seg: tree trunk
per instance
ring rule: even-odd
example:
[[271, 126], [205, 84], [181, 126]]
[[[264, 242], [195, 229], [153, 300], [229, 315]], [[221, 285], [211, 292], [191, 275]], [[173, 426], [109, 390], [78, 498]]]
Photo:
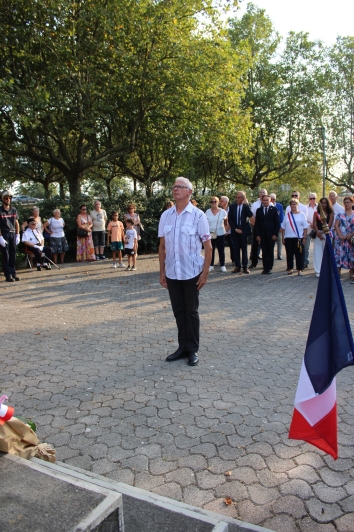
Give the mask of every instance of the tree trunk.
[[151, 198], [153, 195], [152, 185], [149, 181], [148, 184], [147, 182], [145, 186], [146, 192], [146, 196], [149, 198]]
[[135, 194], [137, 191], [137, 183], [136, 179], [133, 179], [133, 188]]
[[51, 195], [50, 196], [49, 183], [46, 181], [45, 181], [42, 183], [44, 188], [45, 194], [45, 198], [49, 199]]
[[59, 194], [61, 199], [64, 200], [65, 198], [64, 184], [63, 182], [59, 182]]
[[70, 173], [70, 174], [66, 176], [68, 183], [69, 188], [70, 196], [76, 196], [81, 194], [81, 175], [79, 174], [74, 174]]
[[106, 189], [109, 200], [110, 199], [112, 198], [111, 181], [112, 180], [106, 180]]

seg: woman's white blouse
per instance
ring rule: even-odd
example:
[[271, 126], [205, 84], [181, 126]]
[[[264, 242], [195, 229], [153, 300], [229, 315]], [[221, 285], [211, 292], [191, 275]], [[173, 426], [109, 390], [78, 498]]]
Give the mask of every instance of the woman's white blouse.
[[209, 208], [205, 213], [206, 216], [209, 224], [210, 232], [212, 233], [216, 232], [217, 236], [221, 236], [225, 234], [226, 234], [224, 223], [225, 218], [227, 218], [227, 214], [225, 210], [224, 209], [220, 209], [220, 210], [215, 216]]

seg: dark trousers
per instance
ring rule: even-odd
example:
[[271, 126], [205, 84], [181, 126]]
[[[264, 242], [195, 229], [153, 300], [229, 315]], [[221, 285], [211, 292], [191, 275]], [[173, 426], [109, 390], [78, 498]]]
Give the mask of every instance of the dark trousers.
[[304, 245], [300, 244], [298, 238], [285, 238], [285, 244], [287, 259], [287, 269], [292, 271], [294, 264], [294, 255], [295, 257], [296, 265], [296, 269], [299, 271], [303, 270], [304, 262]]
[[220, 265], [223, 266], [225, 265], [225, 252], [224, 245], [225, 247], [224, 239], [224, 235], [220, 236], [217, 236], [216, 239], [212, 239], [211, 241], [212, 245], [212, 253], [211, 266], [214, 266], [215, 250], [217, 247], [220, 263]]
[[225, 240], [226, 240], [229, 246], [230, 250], [230, 254], [231, 262], [235, 262], [235, 255], [233, 242], [232, 235], [230, 234], [226, 234], [225, 236]]
[[234, 246], [235, 262], [235, 267], [241, 267], [241, 262], [240, 253], [242, 250], [242, 268], [246, 268], [248, 264], [247, 245], [248, 235], [243, 234], [245, 233], [240, 234], [233, 231], [232, 236]]
[[35, 248], [33, 248], [30, 250], [34, 253], [37, 264], [44, 262], [46, 262], [46, 258], [41, 255], [44, 253], [48, 259], [52, 260], [52, 248], [48, 246], [44, 246], [42, 253], [39, 249]]
[[258, 263], [259, 247], [259, 242], [256, 240], [255, 231], [253, 230], [252, 238], [252, 242], [250, 258], [252, 266], [255, 267], [256, 267]]
[[166, 278], [170, 299], [178, 330], [178, 343], [180, 349], [195, 353], [199, 350], [199, 335], [200, 323], [198, 310], [199, 306], [199, 292], [196, 284], [199, 278], [199, 274], [197, 277], [187, 280], [177, 280]]
[[3, 238], [7, 241], [6, 247], [0, 247], [2, 254], [2, 266], [3, 272], [6, 278], [15, 277], [16, 273], [15, 269], [16, 259], [16, 236], [15, 232], [10, 232], [2, 229], [2, 234]]
[[263, 268], [266, 272], [273, 269], [274, 261], [274, 250], [275, 242], [271, 237], [263, 236], [261, 238], [262, 260], [263, 264]]

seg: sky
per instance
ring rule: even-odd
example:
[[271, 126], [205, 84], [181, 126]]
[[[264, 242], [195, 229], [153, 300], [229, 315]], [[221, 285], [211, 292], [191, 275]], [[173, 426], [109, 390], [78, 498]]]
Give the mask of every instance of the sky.
[[[330, 2], [327, 0], [298, 0], [294, 1], [284, 0], [252, 0], [252, 3], [261, 8], [266, 10], [267, 14], [272, 21], [275, 28], [282, 37], [285, 37], [289, 31], [293, 31], [297, 32], [301, 31], [308, 32], [311, 40], [321, 40], [327, 45], [334, 45], [337, 36], [354, 36], [354, 0], [337, 0]], [[243, 0], [240, 4], [241, 8], [238, 16], [242, 15], [246, 9], [247, 1]]]

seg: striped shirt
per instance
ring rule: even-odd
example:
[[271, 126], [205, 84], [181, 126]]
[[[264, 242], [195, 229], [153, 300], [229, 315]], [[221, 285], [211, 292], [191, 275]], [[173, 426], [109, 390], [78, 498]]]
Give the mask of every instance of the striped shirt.
[[211, 239], [207, 218], [203, 212], [189, 203], [183, 211], [178, 215], [175, 206], [163, 212], [160, 219], [158, 233], [158, 237], [165, 237], [165, 248], [166, 252], [165, 263], [166, 278], [177, 280], [186, 280], [191, 279], [199, 275], [203, 268], [205, 258], [201, 255], [202, 243]]

